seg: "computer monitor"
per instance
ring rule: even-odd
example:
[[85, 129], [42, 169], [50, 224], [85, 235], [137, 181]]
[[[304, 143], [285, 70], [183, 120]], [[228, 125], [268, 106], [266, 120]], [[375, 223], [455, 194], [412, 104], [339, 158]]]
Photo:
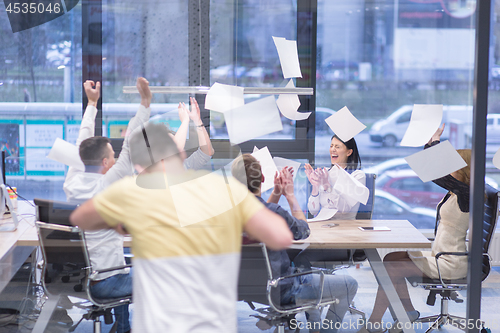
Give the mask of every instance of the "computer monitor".
[[2, 150], [1, 153], [1, 176], [2, 174], [1, 181], [2, 181], [1, 184], [6, 184], [6, 165], [5, 167], [6, 154], [5, 150]]
[[36, 217], [37, 221], [62, 225], [71, 226], [69, 219], [69, 217], [73, 211], [78, 205], [65, 202], [45, 199], [34, 198], [34, 203], [36, 207]]

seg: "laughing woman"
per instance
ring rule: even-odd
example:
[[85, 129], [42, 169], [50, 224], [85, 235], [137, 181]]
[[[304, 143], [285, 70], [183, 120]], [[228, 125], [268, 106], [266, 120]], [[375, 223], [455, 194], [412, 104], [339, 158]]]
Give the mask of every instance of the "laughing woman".
[[354, 202], [343, 196], [342, 193], [335, 189], [334, 186], [339, 176], [343, 169], [349, 173], [364, 186], [366, 183], [365, 173], [359, 169], [361, 166], [361, 161], [356, 142], [353, 138], [345, 142], [335, 135], [332, 138], [329, 151], [332, 165], [329, 169], [325, 168], [319, 168], [315, 170], [308, 164], [305, 165], [306, 174], [312, 186], [312, 190], [308, 202], [308, 208], [311, 214], [317, 215], [321, 208], [337, 209], [338, 211], [333, 218], [336, 219], [355, 219], [359, 206], [359, 202]]

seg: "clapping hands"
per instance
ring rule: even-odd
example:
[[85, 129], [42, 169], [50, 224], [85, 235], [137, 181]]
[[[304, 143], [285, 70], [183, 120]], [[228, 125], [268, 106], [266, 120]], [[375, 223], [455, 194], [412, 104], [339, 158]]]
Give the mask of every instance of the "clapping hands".
[[274, 179], [274, 186], [273, 195], [278, 196], [283, 195], [288, 198], [294, 196], [293, 167], [284, 167], [280, 172], [276, 172]]

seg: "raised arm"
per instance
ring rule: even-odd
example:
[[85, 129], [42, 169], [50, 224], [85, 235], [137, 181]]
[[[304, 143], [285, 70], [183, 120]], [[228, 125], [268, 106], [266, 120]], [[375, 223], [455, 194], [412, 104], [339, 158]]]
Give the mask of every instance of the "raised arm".
[[[97, 108], [96, 108], [98, 100], [100, 97], [100, 82], [95, 82], [88, 79], [83, 85], [85, 93], [88, 99], [88, 103], [82, 119], [77, 140], [76, 141], [76, 145], [79, 149], [80, 143], [86, 139], [94, 136], [95, 128], [95, 118], [97, 114]], [[68, 172], [65, 179], [65, 184], [75, 175], [84, 171], [79, 170], [73, 167], [69, 167]]]
[[149, 120], [151, 110], [150, 105], [152, 97], [152, 94], [149, 88], [149, 82], [144, 78], [141, 77], [137, 79], [137, 87], [141, 97], [141, 104], [136, 114], [129, 122], [119, 158], [113, 166], [102, 178], [102, 188], [106, 187], [117, 180], [129, 175], [133, 175], [133, 166], [130, 157], [129, 146], [128, 141], [130, 133], [135, 129]]
[[201, 114], [199, 106], [195, 98], [191, 97], [190, 98], [191, 109], [192, 110], [188, 111], [189, 118], [193, 121], [196, 128], [196, 132], [198, 137], [199, 146], [202, 152], [209, 156], [213, 156], [214, 152], [208, 133], [205, 128], [201, 119]]
[[189, 128], [189, 120], [190, 122], [189, 111], [187, 107], [186, 107], [184, 103], [179, 103], [178, 110], [179, 116], [180, 122], [181, 120], [181, 125], [177, 131], [173, 139], [177, 146], [179, 150], [180, 151], [184, 150], [185, 145]]

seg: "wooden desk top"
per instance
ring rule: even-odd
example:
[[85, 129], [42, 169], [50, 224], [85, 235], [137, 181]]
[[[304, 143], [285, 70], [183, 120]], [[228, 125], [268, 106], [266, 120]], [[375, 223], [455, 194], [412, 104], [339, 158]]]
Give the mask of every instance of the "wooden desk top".
[[11, 232], [0, 232], [0, 258], [3, 258], [15, 245], [19, 245], [19, 241], [25, 233], [31, 233], [34, 229], [34, 233], [36, 238], [36, 245], [30, 244], [28, 245], [33, 246], [38, 246], [38, 238], [36, 234], [35, 219], [35, 208], [26, 202], [20, 200], [18, 204], [19, 205], [17, 213], [19, 222], [18, 226], [16, 230]]
[[[306, 240], [295, 242], [299, 244], [309, 244], [309, 248], [322, 248], [357, 249], [361, 248], [365, 249], [372, 248], [431, 248], [431, 242], [407, 220], [332, 220], [308, 223], [312, 233]], [[358, 228], [360, 226], [385, 226], [390, 228], [390, 231], [363, 231]], [[332, 223], [338, 224], [338, 226], [332, 227], [323, 227]]]
[[[297, 244], [309, 244], [309, 248], [333, 248], [346, 249], [353, 248], [357, 249], [378, 248], [431, 248], [431, 242], [418, 230], [409, 222], [405, 220], [334, 220], [330, 221], [325, 221], [308, 223], [311, 230], [311, 234], [307, 240], [294, 242]], [[31, 227], [26, 227], [17, 241], [18, 246], [39, 246], [36, 227]], [[357, 228], [360, 226], [386, 226], [390, 228], [390, 231], [362, 231]], [[124, 247], [131, 247], [131, 237], [126, 236], [124, 242]], [[323, 227], [325, 224], [336, 223], [338, 226], [330, 228]]]

